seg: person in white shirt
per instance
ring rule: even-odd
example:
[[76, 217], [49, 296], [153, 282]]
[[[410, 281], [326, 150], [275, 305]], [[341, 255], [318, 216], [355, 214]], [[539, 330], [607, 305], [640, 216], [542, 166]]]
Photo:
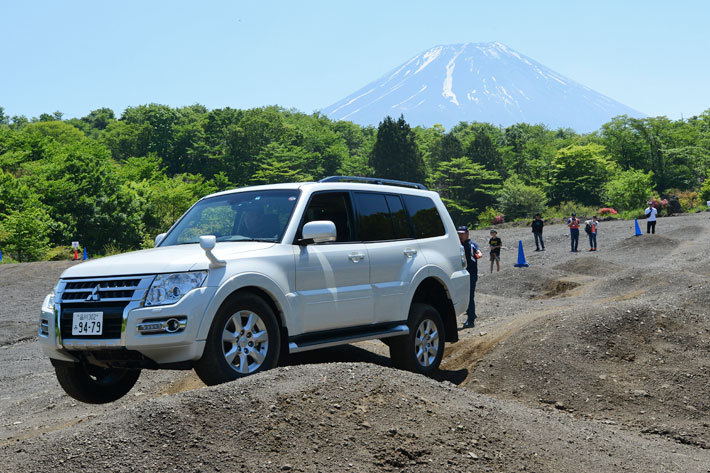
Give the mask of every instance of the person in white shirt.
[[599, 222], [595, 214], [590, 220], [585, 221], [585, 230], [588, 234], [590, 246], [590, 251], [597, 251], [597, 234]]
[[652, 202], [648, 201], [648, 208], [645, 209], [645, 213], [647, 216], [647, 234], [651, 233], [655, 234], [655, 229], [658, 211]]

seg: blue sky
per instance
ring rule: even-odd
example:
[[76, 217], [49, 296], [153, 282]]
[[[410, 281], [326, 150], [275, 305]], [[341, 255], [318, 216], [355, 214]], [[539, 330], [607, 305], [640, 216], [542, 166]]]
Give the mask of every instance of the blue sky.
[[123, 1], [119, 2], [51, 1], [16, 2], [0, 0], [0, 104], [8, 115], [36, 116], [60, 110], [67, 118], [84, 116], [93, 109], [106, 106], [120, 114], [126, 107], [153, 102], [177, 106], [201, 103], [210, 108], [226, 107], [245, 108], [275, 104], [309, 113], [339, 100], [413, 56], [437, 44], [499, 41], [560, 73], [648, 115], [665, 115], [673, 118], [688, 117], [710, 108], [710, 1], [511, 1], [335, 1]]

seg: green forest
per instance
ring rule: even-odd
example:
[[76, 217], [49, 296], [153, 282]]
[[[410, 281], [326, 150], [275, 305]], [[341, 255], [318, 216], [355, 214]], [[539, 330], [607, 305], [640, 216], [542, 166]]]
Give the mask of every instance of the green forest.
[[539, 211], [546, 218], [563, 216], [574, 210], [585, 216], [600, 212], [624, 219], [641, 215], [648, 199], [674, 203], [677, 211], [692, 212], [706, 207], [710, 192], [710, 110], [688, 119], [616, 117], [593, 133], [579, 134], [570, 129], [549, 130], [544, 125], [521, 123], [506, 127], [477, 122], [462, 122], [448, 131], [437, 125], [427, 128], [409, 126], [404, 117], [384, 119], [377, 127], [364, 127], [345, 121], [333, 121], [318, 113], [307, 114], [274, 106], [244, 110], [228, 108], [210, 110], [200, 104], [180, 108], [151, 104], [127, 108], [119, 117], [109, 108], [96, 109], [83, 118], [64, 119], [60, 112], [29, 119], [23, 116], [8, 117], [0, 106], [0, 248], [4, 262], [63, 259], [71, 255], [70, 242], [79, 241], [93, 257], [152, 246], [154, 237], [168, 228], [197, 199], [212, 192], [256, 184], [317, 180], [330, 175], [372, 176], [420, 182], [440, 193], [456, 223], [483, 227], [499, 222], [527, 219]]

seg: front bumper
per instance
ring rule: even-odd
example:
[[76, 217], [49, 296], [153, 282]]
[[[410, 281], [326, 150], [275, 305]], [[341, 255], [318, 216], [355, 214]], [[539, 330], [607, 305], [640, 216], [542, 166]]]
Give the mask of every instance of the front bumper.
[[[184, 362], [200, 359], [204, 348], [205, 340], [197, 341], [198, 331], [206, 310], [216, 291], [216, 287], [201, 287], [192, 290], [176, 303], [171, 305], [152, 307], [142, 307], [142, 302], [146, 291], [152, 281], [152, 277], [141, 284], [130, 301], [123, 308], [120, 332], [118, 336], [112, 338], [92, 337], [73, 337], [62, 329], [62, 306], [70, 304], [61, 301], [62, 282], [60, 283], [57, 300], [53, 311], [43, 306], [39, 323], [39, 338], [43, 353], [52, 359], [66, 361], [78, 361], [76, 354], [110, 350], [129, 350], [138, 352], [158, 365]], [[175, 318], [185, 321], [184, 327], [174, 333], [139, 333], [137, 326], [142, 323]], [[91, 311], [101, 310], [99, 303], [92, 306]]]

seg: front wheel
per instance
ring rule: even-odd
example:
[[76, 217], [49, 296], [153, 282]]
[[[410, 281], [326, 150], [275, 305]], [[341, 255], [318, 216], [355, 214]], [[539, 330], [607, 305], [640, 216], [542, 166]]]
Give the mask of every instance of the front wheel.
[[408, 324], [410, 331], [408, 335], [390, 339], [390, 354], [394, 368], [401, 369], [427, 375], [431, 374], [437, 370], [443, 357], [445, 340], [443, 323], [437, 310], [429, 304], [412, 304], [409, 316]]
[[130, 391], [136, 383], [140, 375], [140, 369], [131, 370], [114, 368], [104, 368], [93, 365], [78, 363], [57, 363], [55, 367], [55, 373], [60, 385], [68, 395], [82, 402], [92, 404], [100, 404], [112, 402], [122, 397]]
[[210, 329], [202, 358], [195, 364], [195, 372], [206, 385], [216, 385], [275, 367], [278, 361], [281, 343], [279, 325], [272, 309], [264, 300], [254, 294], [241, 294], [234, 297], [218, 311]]

